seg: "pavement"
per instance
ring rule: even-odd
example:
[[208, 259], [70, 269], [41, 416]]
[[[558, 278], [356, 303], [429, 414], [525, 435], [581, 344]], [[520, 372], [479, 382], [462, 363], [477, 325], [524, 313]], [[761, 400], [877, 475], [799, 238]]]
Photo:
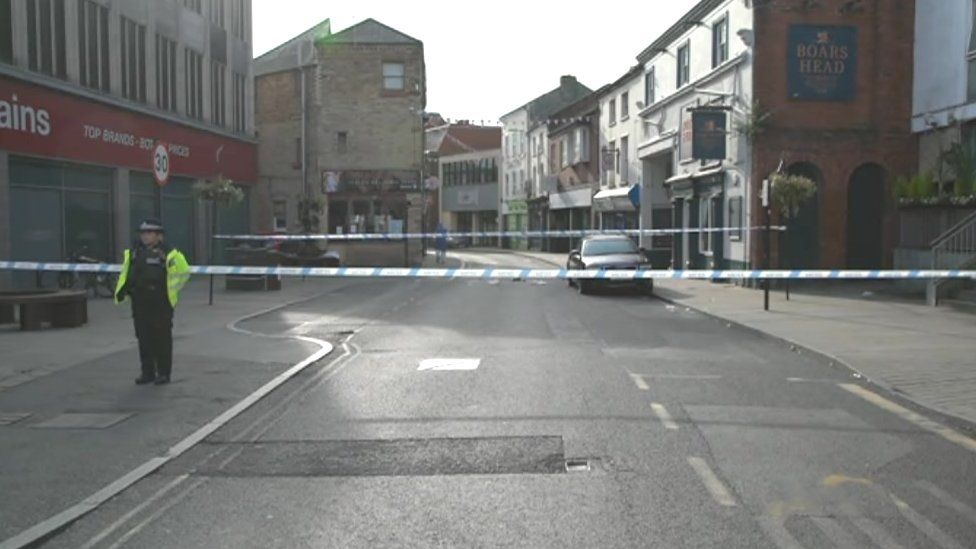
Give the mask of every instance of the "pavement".
[[[919, 300], [913, 301], [879, 292], [877, 285], [860, 283], [823, 285], [807, 282], [800, 289], [794, 288], [788, 301], [783, 290], [772, 290], [770, 311], [764, 311], [762, 291], [726, 283], [680, 280], [655, 280], [655, 295], [680, 307], [688, 307], [760, 332], [813, 352], [850, 368], [871, 381], [930, 409], [976, 424], [976, 316], [948, 308], [932, 308]], [[517, 252], [521, 255], [559, 266], [565, 266], [564, 254]]]
[[[44, 541], [44, 548], [148, 547], [719, 547], [723, 548], [916, 547], [963, 548], [976, 546], [976, 437], [920, 409], [902, 406], [896, 396], [811, 353], [797, 353], [781, 342], [685, 307], [625, 291], [578, 295], [559, 280], [321, 280], [323, 293], [235, 323], [245, 333], [324, 339], [336, 349], [225, 423], [187, 451]], [[0, 392], [0, 404], [70, 409], [88, 402], [80, 389], [75, 404], [49, 392], [102, 383], [90, 393], [117, 396], [103, 411], [127, 410], [135, 403], [151, 404], [157, 415], [137, 423], [147, 411], [101, 430], [65, 430], [47, 438], [31, 419], [0, 428], [0, 524], [5, 535], [30, 522], [26, 511], [39, 498], [48, 513], [83, 495], [74, 482], [103, 486], [122, 470], [115, 462], [145, 458], [156, 432], [194, 429], [207, 414], [179, 414], [232, 383], [262, 382], [308, 349], [250, 346], [236, 352], [230, 337], [244, 336], [223, 327], [184, 341], [181, 392], [136, 391], [129, 378], [95, 380], [87, 362]], [[452, 253], [453, 266], [542, 267], [540, 259], [466, 249]], [[260, 352], [277, 365], [263, 367]]]

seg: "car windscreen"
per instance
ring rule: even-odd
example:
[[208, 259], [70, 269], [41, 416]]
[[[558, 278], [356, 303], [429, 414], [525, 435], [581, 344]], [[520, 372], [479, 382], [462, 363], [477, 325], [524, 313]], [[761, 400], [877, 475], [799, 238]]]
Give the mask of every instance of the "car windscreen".
[[582, 250], [582, 254], [586, 256], [620, 254], [630, 254], [638, 252], [636, 245], [629, 239], [613, 240], [596, 240], [584, 242]]

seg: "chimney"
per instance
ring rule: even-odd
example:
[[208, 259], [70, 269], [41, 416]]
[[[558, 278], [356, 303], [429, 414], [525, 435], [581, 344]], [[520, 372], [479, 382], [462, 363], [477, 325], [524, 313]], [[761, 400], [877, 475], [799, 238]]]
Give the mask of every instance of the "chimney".
[[560, 87], [566, 87], [577, 83], [576, 77], [572, 75], [565, 75], [560, 77]]

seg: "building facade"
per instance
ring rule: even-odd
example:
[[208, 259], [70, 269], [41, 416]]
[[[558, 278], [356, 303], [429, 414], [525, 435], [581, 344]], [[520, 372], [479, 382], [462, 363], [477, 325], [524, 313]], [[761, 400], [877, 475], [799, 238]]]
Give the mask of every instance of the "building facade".
[[[499, 118], [502, 124], [503, 139], [501, 173], [499, 177], [501, 189], [501, 206], [502, 224], [505, 231], [514, 232], [528, 230], [528, 202], [530, 183], [527, 176], [530, 171], [527, 137], [528, 129], [530, 124], [527, 106], [523, 106]], [[528, 240], [518, 237], [507, 237], [502, 241], [505, 247], [515, 249], [528, 249]]]
[[[424, 181], [426, 74], [423, 43], [375, 20], [370, 19], [331, 35], [324, 22], [256, 61], [261, 73], [257, 83], [262, 182], [271, 203], [288, 212], [315, 210], [319, 222], [308, 229], [335, 234], [386, 232], [419, 232], [422, 227], [427, 190]], [[330, 243], [347, 264], [414, 265], [422, 260], [422, 242], [412, 240], [407, 248], [397, 243]], [[291, 63], [301, 67], [278, 66], [278, 58], [291, 59], [290, 48], [309, 53], [296, 54]], [[307, 219], [282, 223], [288, 230], [310, 224]], [[290, 161], [292, 173], [286, 177]]]
[[635, 66], [617, 80], [604, 88], [600, 97], [600, 139], [601, 181], [599, 190], [593, 200], [597, 227], [604, 230], [640, 229], [638, 213], [639, 200], [635, 199], [639, 192], [642, 168], [637, 155], [640, 126], [639, 108], [637, 104], [640, 100], [642, 90], [641, 67]]
[[[168, 239], [193, 261], [203, 262], [208, 257], [209, 225], [206, 206], [192, 193], [195, 182], [224, 177], [245, 188], [246, 201], [220, 211], [220, 232], [251, 232], [259, 209], [253, 201], [252, 185], [257, 182], [256, 151], [253, 128], [251, 8], [249, 0], [216, 0], [191, 2], [159, 0], [53, 2], [28, 0], [0, 3], [0, 257], [26, 260], [61, 261], [80, 251], [104, 261], [116, 261], [134, 237], [134, 230], [141, 218], [158, 215], [166, 226]], [[160, 168], [163, 181], [154, 178], [154, 165]], [[8, 283], [21, 283], [18, 277], [8, 277]], [[166, 153], [155, 157], [160, 144]]]
[[[500, 205], [499, 188], [499, 178], [501, 162], [501, 128], [496, 127], [474, 126], [464, 123], [448, 127], [439, 149], [439, 186], [440, 222], [451, 232], [494, 232], [500, 229], [499, 209]], [[498, 237], [477, 237], [466, 241], [472, 246], [495, 246], [498, 242]]]

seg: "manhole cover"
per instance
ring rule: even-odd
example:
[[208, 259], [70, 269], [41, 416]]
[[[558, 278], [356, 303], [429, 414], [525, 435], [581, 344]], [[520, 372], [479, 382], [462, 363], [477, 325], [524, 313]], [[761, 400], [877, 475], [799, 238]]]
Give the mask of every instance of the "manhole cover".
[[27, 418], [32, 415], [29, 413], [0, 413], [0, 426], [12, 425]]
[[105, 429], [113, 426], [130, 417], [133, 414], [91, 413], [64, 413], [43, 422], [33, 425], [33, 428], [48, 429]]

